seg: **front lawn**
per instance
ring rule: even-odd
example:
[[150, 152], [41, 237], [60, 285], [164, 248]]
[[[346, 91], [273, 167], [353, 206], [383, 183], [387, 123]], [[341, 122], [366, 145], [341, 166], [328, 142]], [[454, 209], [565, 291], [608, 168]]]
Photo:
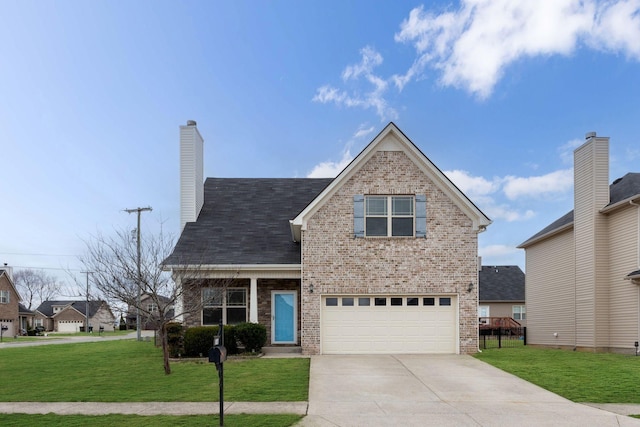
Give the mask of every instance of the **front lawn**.
[[[102, 402], [191, 401], [218, 401], [218, 375], [214, 364], [188, 362], [172, 363], [172, 375], [164, 375], [161, 351], [150, 342], [140, 342], [133, 340], [118, 340], [114, 341], [5, 348], [0, 349], [0, 376], [2, 383], [0, 390], [0, 401], [30, 401], [39, 402], [88, 401]], [[308, 401], [309, 358], [279, 359], [256, 359], [229, 359], [224, 365], [225, 381], [225, 401]]]
[[[60, 427], [82, 427], [86, 426], [99, 427], [125, 426], [130, 427], [215, 427], [219, 426], [219, 416], [153, 416], [119, 415], [90, 416], [78, 415], [59, 415], [51, 414], [41, 415], [19, 414], [0, 414], [0, 425], [7, 427], [26, 427], [37, 426]], [[257, 427], [283, 427], [292, 426], [303, 417], [291, 414], [267, 415], [232, 414], [224, 416], [224, 424], [228, 427], [244, 427], [248, 426]]]
[[523, 347], [484, 350], [475, 357], [505, 371], [513, 374], [571, 400], [577, 402], [608, 403], [640, 403], [640, 357], [608, 353], [596, 353], [576, 352], [564, 350]]

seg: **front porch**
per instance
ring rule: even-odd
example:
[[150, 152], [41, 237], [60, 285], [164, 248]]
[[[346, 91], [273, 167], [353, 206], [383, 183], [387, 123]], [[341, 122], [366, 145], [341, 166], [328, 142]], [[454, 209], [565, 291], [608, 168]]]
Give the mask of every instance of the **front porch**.
[[185, 293], [187, 299], [195, 301], [196, 298], [202, 302], [200, 310], [184, 317], [183, 322], [187, 327], [204, 326], [216, 326], [222, 320], [223, 324], [236, 324], [244, 322], [259, 323], [267, 328], [267, 341], [265, 346], [274, 351], [280, 348], [300, 348], [301, 342], [300, 335], [301, 303], [300, 299], [301, 279], [297, 277], [290, 278], [282, 277], [271, 277], [261, 278], [258, 274], [247, 277], [212, 277], [199, 280], [198, 286], [190, 293]]

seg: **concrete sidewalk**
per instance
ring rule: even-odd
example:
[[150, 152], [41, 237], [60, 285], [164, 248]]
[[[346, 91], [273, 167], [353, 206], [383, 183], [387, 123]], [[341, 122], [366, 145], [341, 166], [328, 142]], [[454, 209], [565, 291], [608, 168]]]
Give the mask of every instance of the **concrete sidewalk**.
[[[219, 413], [219, 402], [114, 402], [110, 403], [96, 402], [0, 402], [0, 413], [46, 414], [51, 413], [62, 415], [73, 415], [77, 414], [88, 415], [122, 414], [131, 415], [215, 415]], [[283, 414], [288, 413], [302, 415], [306, 415], [308, 402], [225, 402], [224, 407], [225, 414]]]

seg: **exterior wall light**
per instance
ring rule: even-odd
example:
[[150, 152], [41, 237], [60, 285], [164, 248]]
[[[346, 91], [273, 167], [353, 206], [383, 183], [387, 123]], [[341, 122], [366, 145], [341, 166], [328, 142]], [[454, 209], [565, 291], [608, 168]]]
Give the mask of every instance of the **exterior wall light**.
[[315, 285], [311, 284], [309, 286], [309, 293], [313, 293], [314, 291], [314, 286]]

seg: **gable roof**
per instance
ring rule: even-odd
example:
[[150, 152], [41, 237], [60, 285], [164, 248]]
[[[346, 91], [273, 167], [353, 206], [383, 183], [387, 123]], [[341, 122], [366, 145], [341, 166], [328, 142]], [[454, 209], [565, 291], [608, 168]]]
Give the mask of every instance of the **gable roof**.
[[354, 159], [305, 209], [291, 221], [291, 231], [295, 241], [300, 241], [301, 231], [306, 225], [306, 221], [348, 180], [378, 151], [403, 151], [429, 178], [441, 190], [473, 221], [474, 229], [481, 232], [492, 222], [448, 177], [420, 151], [418, 147], [391, 121]]
[[[59, 300], [48, 300], [50, 301], [45, 301], [35, 310], [48, 317], [53, 317], [59, 314], [68, 308], [74, 309], [84, 316], [86, 315], [87, 301]], [[97, 300], [89, 301], [89, 318], [93, 317], [102, 306], [105, 301]], [[53, 308], [55, 306], [61, 306], [65, 308], [56, 313], [54, 313]]]
[[12, 279], [8, 269], [0, 269], [0, 278], [5, 277], [10, 285], [17, 296], [18, 302], [22, 300], [22, 299]]
[[196, 222], [187, 223], [172, 253], [164, 262], [165, 267], [192, 265], [284, 265], [288, 264], [299, 265], [301, 261], [300, 246], [291, 239], [289, 221], [293, 218], [319, 194], [334, 179], [289, 178], [207, 178], [204, 185], [204, 204]]
[[479, 276], [479, 302], [488, 301], [525, 301], [525, 276], [521, 269], [515, 265], [509, 265], [505, 266], [482, 266]]
[[19, 310], [19, 314], [33, 315], [35, 312], [27, 308], [21, 303], [20, 302], [18, 306]]
[[[630, 201], [640, 198], [640, 173], [628, 173], [621, 178], [616, 179], [609, 187], [610, 197], [610, 202], [599, 211], [602, 213], [606, 213], [616, 209], [616, 208], [626, 204]], [[573, 227], [574, 215], [574, 211], [572, 210], [547, 226], [518, 246], [518, 248], [525, 248], [536, 242], [546, 239], [546, 238]]]

